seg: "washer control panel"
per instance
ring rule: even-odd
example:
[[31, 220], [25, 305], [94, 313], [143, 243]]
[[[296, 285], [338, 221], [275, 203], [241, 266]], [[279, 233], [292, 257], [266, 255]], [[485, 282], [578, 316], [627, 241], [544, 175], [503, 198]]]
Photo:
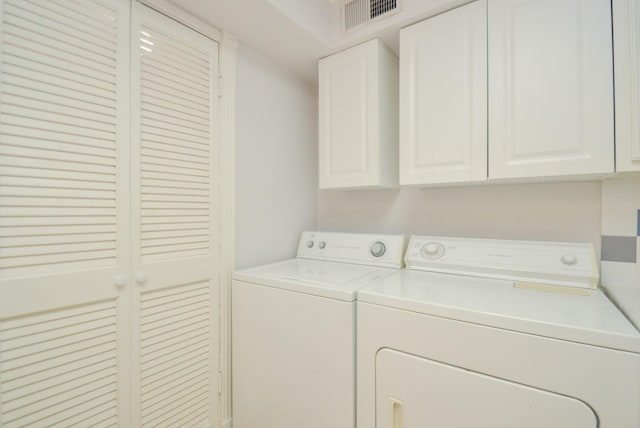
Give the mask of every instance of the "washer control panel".
[[403, 266], [405, 243], [404, 235], [382, 235], [347, 233], [321, 232], [306, 231], [302, 233], [298, 248], [297, 257], [302, 258], [379, 266], [399, 268]]
[[599, 277], [594, 250], [592, 244], [578, 243], [504, 240], [424, 236], [412, 236], [406, 253], [405, 260], [408, 269], [506, 279], [589, 288], [597, 288]]

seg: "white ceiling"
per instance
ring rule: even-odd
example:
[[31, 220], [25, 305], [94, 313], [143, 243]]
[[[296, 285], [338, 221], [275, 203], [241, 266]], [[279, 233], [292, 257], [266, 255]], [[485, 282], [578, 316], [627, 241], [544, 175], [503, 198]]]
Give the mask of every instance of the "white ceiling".
[[380, 20], [363, 26], [346, 35], [340, 34], [340, 7], [339, 2], [332, 3], [328, 0], [169, 0], [174, 4], [215, 27], [233, 34], [243, 43], [262, 52], [310, 83], [317, 83], [317, 60], [322, 57], [364, 41], [377, 37], [381, 38], [389, 47], [397, 53], [398, 47], [398, 32], [401, 27], [470, 1], [471, 0], [398, 0], [399, 12]]

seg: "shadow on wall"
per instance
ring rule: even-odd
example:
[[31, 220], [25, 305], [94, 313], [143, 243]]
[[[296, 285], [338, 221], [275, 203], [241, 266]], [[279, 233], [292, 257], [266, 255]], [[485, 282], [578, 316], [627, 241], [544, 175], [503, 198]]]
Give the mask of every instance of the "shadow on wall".
[[317, 149], [317, 99], [315, 87], [297, 79], [286, 70], [260, 53], [242, 44], [238, 52], [237, 65], [236, 158], [236, 267], [242, 268], [294, 257], [301, 231], [316, 229]]
[[483, 238], [593, 242], [598, 258], [600, 254], [600, 182], [573, 182], [571, 183], [507, 184], [438, 188], [406, 188], [386, 190], [348, 191], [320, 190], [318, 196], [318, 229], [323, 230], [417, 234]]

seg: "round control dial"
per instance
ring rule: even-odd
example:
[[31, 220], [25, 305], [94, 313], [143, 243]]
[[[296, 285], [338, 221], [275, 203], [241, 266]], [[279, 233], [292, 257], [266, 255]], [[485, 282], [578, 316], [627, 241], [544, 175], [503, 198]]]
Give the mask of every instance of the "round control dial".
[[430, 260], [438, 259], [442, 257], [445, 253], [445, 249], [444, 245], [438, 242], [426, 242], [420, 249], [420, 253], [423, 258]]
[[314, 242], [312, 240], [308, 240], [310, 241], [307, 241], [306, 245], [308, 248], [312, 248], [314, 246]]
[[371, 255], [375, 257], [379, 257], [383, 256], [386, 252], [386, 246], [383, 242], [379, 241], [377, 241], [370, 245], [370, 251]]
[[326, 243], [324, 241], [320, 241], [318, 245], [318, 246], [320, 249], [324, 249], [326, 247]]
[[562, 263], [566, 265], [573, 265], [577, 263], [577, 258], [572, 254], [564, 254], [561, 258]]

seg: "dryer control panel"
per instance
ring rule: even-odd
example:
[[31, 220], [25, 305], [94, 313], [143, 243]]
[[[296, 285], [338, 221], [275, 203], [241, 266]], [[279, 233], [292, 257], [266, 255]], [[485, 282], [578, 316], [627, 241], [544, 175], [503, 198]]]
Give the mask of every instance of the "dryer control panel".
[[387, 235], [309, 231], [304, 231], [302, 235], [298, 246], [297, 257], [317, 260], [334, 261], [375, 266], [399, 268], [403, 267], [403, 258], [405, 246], [404, 235]]
[[406, 253], [405, 260], [408, 269], [505, 279], [586, 288], [597, 288], [599, 277], [596, 258], [592, 243], [576, 243], [459, 238], [435, 236], [412, 236]]

